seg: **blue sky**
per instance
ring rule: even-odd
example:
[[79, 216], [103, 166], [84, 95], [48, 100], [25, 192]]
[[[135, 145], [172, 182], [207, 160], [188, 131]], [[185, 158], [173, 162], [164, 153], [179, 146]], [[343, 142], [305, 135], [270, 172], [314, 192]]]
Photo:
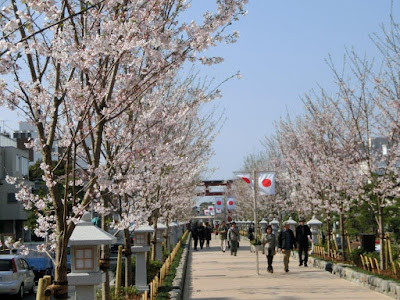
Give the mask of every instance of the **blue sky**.
[[[218, 110], [225, 112], [226, 122], [214, 144], [215, 155], [209, 165], [220, 169], [204, 177], [208, 179], [228, 179], [233, 178], [232, 172], [241, 170], [243, 160], [246, 155], [259, 151], [262, 147], [260, 141], [274, 130], [274, 122], [286, 115], [286, 111], [295, 114], [302, 112], [301, 96], [319, 84], [329, 90], [334, 91], [332, 74], [325, 61], [329, 54], [338, 65], [342, 62], [346, 47], [353, 48], [362, 55], [375, 56], [379, 54], [370, 38], [371, 34], [381, 32], [380, 26], [384, 23], [388, 25], [391, 9], [391, 0], [253, 0], [248, 3], [248, 15], [233, 26], [242, 34], [237, 44], [224, 46], [212, 51], [212, 54], [225, 56], [225, 63], [206, 69], [208, 74], [214, 74], [218, 81], [240, 70], [243, 78], [229, 82], [222, 87], [223, 98], [219, 100]], [[394, 12], [400, 12], [400, 0], [394, 0]]]
[[[244, 156], [261, 150], [260, 140], [274, 131], [274, 123], [288, 111], [293, 114], [302, 112], [300, 97], [319, 83], [328, 90], [333, 88], [331, 72], [324, 61], [330, 54], [339, 65], [347, 47], [354, 47], [358, 53], [373, 56], [378, 54], [369, 36], [375, 32], [380, 32], [380, 24], [388, 23], [392, 0], [250, 0], [247, 7], [248, 14], [232, 27], [240, 32], [241, 36], [237, 43], [229, 45], [222, 45], [208, 54], [225, 57], [223, 64], [211, 67], [202, 67], [201, 71], [210, 78], [215, 76], [215, 82], [219, 82], [240, 70], [243, 77], [239, 80], [233, 79], [222, 86], [223, 97], [216, 103], [218, 112], [224, 112], [226, 122], [214, 144], [215, 155], [209, 165], [220, 170], [207, 174], [204, 179], [229, 179], [233, 177], [233, 171], [240, 171]], [[6, 125], [6, 130], [18, 128], [17, 122], [21, 117], [0, 107], [0, 126]], [[199, 11], [212, 6], [213, 0], [193, 0], [193, 11]], [[400, 12], [400, 0], [393, 0], [394, 11]]]

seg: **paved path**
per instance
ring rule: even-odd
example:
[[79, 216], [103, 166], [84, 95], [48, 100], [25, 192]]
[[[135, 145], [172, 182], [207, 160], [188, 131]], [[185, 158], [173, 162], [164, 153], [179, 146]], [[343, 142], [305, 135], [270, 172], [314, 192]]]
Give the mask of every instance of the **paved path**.
[[348, 300], [352, 299], [373, 300], [394, 299], [382, 294], [374, 292], [366, 288], [337, 277], [327, 272], [311, 267], [299, 267], [298, 262], [292, 258], [289, 265], [290, 271], [286, 274], [283, 270], [282, 256], [278, 253], [274, 258], [274, 274], [266, 273], [266, 257], [259, 253], [260, 269], [260, 275], [256, 275], [256, 254], [251, 253], [248, 241], [242, 241], [237, 256], [231, 256], [228, 248], [224, 254], [219, 247], [219, 237], [213, 236], [210, 248], [196, 251], [191, 247], [186, 278], [184, 300], [196, 300], [200, 299], [217, 300], [241, 300], [250, 299], [254, 300], [277, 299], [284, 300], [333, 299]]

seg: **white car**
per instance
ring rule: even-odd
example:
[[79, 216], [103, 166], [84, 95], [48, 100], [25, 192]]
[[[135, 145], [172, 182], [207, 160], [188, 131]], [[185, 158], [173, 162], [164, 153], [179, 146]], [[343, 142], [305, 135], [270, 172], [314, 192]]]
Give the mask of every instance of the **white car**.
[[0, 294], [10, 294], [15, 295], [19, 299], [23, 299], [24, 293], [28, 291], [33, 294], [34, 290], [35, 282], [35, 277], [34, 273], [26, 261], [23, 256], [17, 255], [0, 255]]

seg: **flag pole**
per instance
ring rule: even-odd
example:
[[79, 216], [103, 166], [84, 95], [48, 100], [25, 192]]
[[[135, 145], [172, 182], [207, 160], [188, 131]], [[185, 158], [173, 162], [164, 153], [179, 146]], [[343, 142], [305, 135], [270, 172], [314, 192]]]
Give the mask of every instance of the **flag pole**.
[[[257, 223], [258, 219], [257, 214], [257, 198], [258, 180], [257, 176], [258, 172], [255, 170], [253, 170], [253, 177], [254, 183], [253, 187], [254, 187], [253, 193], [254, 197], [254, 229], [255, 239], [258, 239], [258, 228]], [[256, 246], [255, 245], [256, 261], [256, 270], [258, 276], [259, 274], [259, 265], [258, 250]]]

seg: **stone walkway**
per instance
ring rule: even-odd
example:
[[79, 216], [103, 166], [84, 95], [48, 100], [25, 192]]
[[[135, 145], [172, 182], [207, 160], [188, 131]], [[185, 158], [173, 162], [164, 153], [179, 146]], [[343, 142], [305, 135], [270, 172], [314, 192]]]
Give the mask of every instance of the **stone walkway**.
[[211, 247], [196, 251], [191, 246], [186, 277], [184, 296], [184, 300], [196, 300], [200, 299], [217, 300], [239, 300], [250, 299], [255, 300], [276, 299], [285, 300], [336, 299], [345, 300], [356, 299], [369, 300], [394, 299], [337, 277], [327, 272], [311, 267], [298, 267], [298, 261], [292, 258], [289, 265], [290, 271], [286, 274], [283, 270], [282, 256], [278, 253], [274, 258], [274, 274], [266, 273], [266, 257], [259, 253], [260, 269], [260, 275], [256, 275], [256, 255], [250, 252], [249, 241], [242, 241], [236, 257], [230, 255], [229, 248], [224, 254], [219, 247], [219, 237], [212, 236]]

